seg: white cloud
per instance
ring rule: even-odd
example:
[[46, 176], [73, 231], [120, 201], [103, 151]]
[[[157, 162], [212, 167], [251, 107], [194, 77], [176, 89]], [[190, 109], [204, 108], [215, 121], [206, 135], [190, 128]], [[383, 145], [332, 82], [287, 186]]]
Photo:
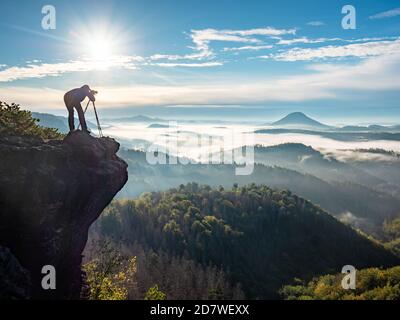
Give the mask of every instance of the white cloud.
[[261, 56], [261, 58], [272, 59], [283, 61], [309, 61], [319, 59], [353, 57], [365, 58], [367, 57], [398, 53], [400, 52], [400, 39], [393, 41], [376, 41], [363, 43], [359, 43], [339, 46], [328, 46], [316, 48], [295, 48], [275, 54], [273, 54], [266, 56]]
[[297, 38], [289, 39], [284, 39], [280, 38], [276, 45], [292, 45], [300, 43], [307, 44], [313, 44], [329, 42], [336, 42], [353, 43], [370, 42], [374, 41], [393, 40], [399, 39], [399, 37], [373, 37], [369, 38], [349, 39], [345, 39], [336, 37], [334, 38], [319, 38], [311, 39], [307, 37], [301, 37]]
[[307, 23], [307, 25], [312, 26], [318, 27], [319, 26], [324, 26], [325, 24], [324, 22], [320, 21], [311, 21]]
[[289, 29], [278, 29], [270, 27], [265, 27], [267, 28], [259, 28], [244, 30], [222, 30], [222, 32], [224, 32], [228, 34], [236, 34], [242, 36], [278, 36], [292, 34], [290, 35], [295, 35], [297, 30], [295, 28]]
[[154, 65], [162, 67], [184, 67], [195, 68], [210, 67], [221, 66], [224, 64], [220, 62], [205, 62], [203, 63], [155, 63], [150, 65]]
[[209, 58], [212, 56], [211, 52], [205, 51], [201, 51], [195, 53], [183, 55], [160, 54], [157, 54], [150, 56], [149, 60], [168, 60], [172, 61], [183, 60], [200, 60], [205, 58]]
[[41, 78], [49, 76], [59, 76], [65, 73], [91, 71], [101, 71], [108, 70], [112, 68], [136, 69], [136, 62], [142, 61], [143, 58], [136, 56], [113, 56], [113, 57], [100, 61], [86, 59], [76, 60], [72, 60], [67, 62], [53, 63], [42, 63], [36, 64], [32, 63], [22, 67], [16, 66], [7, 68], [0, 71], [0, 82], [8, 82], [21, 79], [37, 78]]
[[19, 87], [0, 87], [0, 100], [11, 103], [12, 102], [16, 103], [21, 104], [23, 108], [27, 108], [31, 110], [38, 110], [46, 108], [59, 108], [63, 107], [63, 97], [64, 93], [60, 90], [53, 89], [45, 87], [43, 88]]
[[341, 39], [337, 38], [330, 39], [326, 38], [310, 39], [307, 37], [299, 37], [301, 38], [287, 39], [280, 39], [277, 44], [280, 45], [291, 45], [299, 43], [309, 44], [316, 43], [321, 43], [329, 41], [341, 41]]
[[373, 15], [368, 18], [373, 20], [377, 19], [381, 19], [394, 17], [400, 15], [400, 8], [397, 8], [390, 10]]
[[[169, 61], [213, 59], [215, 55], [211, 47], [211, 42], [219, 41], [220, 42], [227, 42], [249, 44], [249, 45], [223, 50], [226, 51], [236, 51], [268, 49], [272, 46], [262, 44], [265, 37], [275, 37], [285, 35], [296, 35], [296, 29], [280, 29], [269, 27], [264, 28], [259, 28], [239, 30], [235, 30], [227, 29], [219, 30], [211, 28], [196, 30], [191, 30], [190, 37], [194, 45], [190, 47], [192, 49], [196, 51], [194, 53], [182, 55], [180, 54], [155, 54], [148, 58], [152, 61], [166, 60]], [[178, 67], [181, 63], [177, 64]]]
[[[104, 107], [171, 105], [247, 105], [262, 104], [268, 102], [301, 102], [325, 99], [334, 99], [338, 101], [352, 99], [364, 99], [368, 97], [364, 93], [395, 91], [400, 90], [400, 54], [394, 55], [369, 58], [356, 65], [314, 65], [308, 74], [288, 76], [270, 79], [263, 79], [245, 80], [239, 77], [219, 80], [190, 83], [186, 81], [167, 85], [136, 85], [121, 87], [99, 87], [99, 106]], [[46, 88], [30, 88], [9, 87], [0, 89], [0, 97], [6, 101], [20, 103], [24, 106], [42, 108], [50, 107], [59, 108], [64, 108], [62, 100], [63, 92]]]
[[241, 30], [229, 30], [231, 29], [218, 30], [210, 28], [206, 29], [198, 30], [191, 30], [191, 39], [195, 45], [194, 49], [200, 51], [206, 52], [211, 54], [211, 51], [209, 45], [211, 41], [218, 41], [231, 42], [246, 43], [253, 44], [263, 42], [257, 37], [273, 37], [285, 35], [296, 35], [296, 29], [278, 29], [270, 27], [266, 27], [264, 28], [260, 28]]
[[257, 51], [266, 49], [270, 49], [273, 48], [273, 45], [261, 45], [257, 46], [245, 46], [239, 47], [223, 48], [224, 53], [225, 52], [236, 51]]

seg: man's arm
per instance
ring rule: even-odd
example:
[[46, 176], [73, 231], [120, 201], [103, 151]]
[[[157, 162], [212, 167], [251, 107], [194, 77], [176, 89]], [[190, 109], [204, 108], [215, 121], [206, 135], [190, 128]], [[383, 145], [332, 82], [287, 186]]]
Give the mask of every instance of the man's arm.
[[91, 90], [88, 90], [87, 96], [91, 101], [95, 101], [95, 97]]

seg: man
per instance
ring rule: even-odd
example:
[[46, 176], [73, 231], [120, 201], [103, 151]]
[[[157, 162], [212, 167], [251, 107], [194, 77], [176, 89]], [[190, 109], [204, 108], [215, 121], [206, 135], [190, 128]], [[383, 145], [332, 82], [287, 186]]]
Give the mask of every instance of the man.
[[69, 128], [71, 132], [75, 129], [74, 116], [74, 108], [76, 109], [78, 114], [79, 120], [82, 130], [89, 133], [85, 119], [84, 114], [82, 107], [80, 103], [87, 97], [94, 102], [95, 98], [96, 91], [90, 89], [88, 85], [85, 85], [80, 88], [78, 88], [68, 91], [64, 96], [64, 101], [69, 113], [68, 118]]

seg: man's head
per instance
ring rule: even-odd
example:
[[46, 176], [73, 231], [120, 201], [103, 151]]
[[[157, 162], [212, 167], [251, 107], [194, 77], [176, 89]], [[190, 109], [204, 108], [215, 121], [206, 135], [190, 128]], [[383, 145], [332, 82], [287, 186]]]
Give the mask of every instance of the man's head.
[[84, 85], [80, 88], [86, 91], [84, 92], [88, 92], [94, 94], [92, 95], [96, 95], [98, 92], [94, 90], [91, 90], [89, 86], [88, 85]]

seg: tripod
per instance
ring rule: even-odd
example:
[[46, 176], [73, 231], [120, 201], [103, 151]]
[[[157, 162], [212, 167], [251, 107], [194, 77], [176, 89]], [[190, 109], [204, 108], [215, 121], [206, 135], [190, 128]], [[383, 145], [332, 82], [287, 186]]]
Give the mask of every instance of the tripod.
[[[100, 137], [103, 137], [103, 135], [99, 120], [97, 112], [94, 101], [89, 100], [85, 108], [84, 113], [85, 114], [87, 110], [90, 103], [91, 102], [92, 102], [94, 110], [97, 123], [98, 132]], [[80, 124], [79, 123], [78, 129], [80, 128]]]

